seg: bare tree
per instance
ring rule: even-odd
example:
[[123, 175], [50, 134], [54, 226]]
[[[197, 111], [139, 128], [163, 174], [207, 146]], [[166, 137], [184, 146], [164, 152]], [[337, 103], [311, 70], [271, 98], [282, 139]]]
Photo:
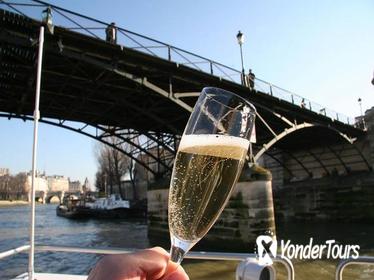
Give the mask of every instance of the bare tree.
[[[113, 193], [114, 186], [118, 186], [119, 191], [122, 198], [125, 198], [121, 184], [121, 177], [129, 170], [129, 166], [131, 166], [131, 160], [127, 156], [117, 149], [116, 149], [104, 144], [99, 144], [96, 149], [96, 156], [98, 163], [98, 170], [96, 174], [96, 182], [95, 184], [97, 189], [103, 191], [106, 187], [109, 193]], [[109, 138], [110, 143], [116, 145], [120, 145], [117, 138], [113, 137]]]
[[9, 184], [12, 177], [13, 176], [7, 175], [5, 175], [0, 177], [0, 199], [3, 200], [8, 200], [9, 198]]
[[0, 177], [0, 199], [6, 200], [17, 199], [22, 199], [26, 197], [27, 195], [27, 191], [25, 188], [26, 178], [26, 174], [24, 173], [19, 173], [16, 175], [5, 175]]
[[106, 180], [104, 172], [100, 169], [96, 172], [95, 177], [95, 186], [97, 191], [101, 192], [105, 192], [106, 190]]

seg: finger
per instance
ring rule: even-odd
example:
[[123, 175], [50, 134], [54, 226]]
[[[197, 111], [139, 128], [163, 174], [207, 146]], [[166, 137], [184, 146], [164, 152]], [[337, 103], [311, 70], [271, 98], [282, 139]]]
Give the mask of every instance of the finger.
[[117, 279], [159, 279], [167, 275], [166, 271], [172, 272], [176, 270], [176, 264], [172, 264], [168, 270], [169, 260], [169, 254], [163, 249], [159, 247], [149, 249], [130, 254], [112, 255], [105, 257], [99, 261], [89, 275], [89, 279], [95, 280], [110, 279], [114, 280]]
[[155, 252], [168, 258], [169, 258], [169, 254], [164, 248], [157, 246], [155, 247], [143, 250], [143, 252], [146, 251], [150, 251]]
[[179, 265], [175, 270], [165, 276], [162, 280], [189, 280], [189, 278], [188, 276], [182, 267]]
[[179, 266], [180, 268], [180, 265], [176, 263], [169, 260], [165, 273], [165, 275], [168, 275], [172, 273], [178, 269]]
[[87, 280], [99, 280], [104, 279], [107, 277], [111, 279], [116, 279], [116, 275], [117, 273], [120, 277], [121, 276], [120, 269], [119, 271], [121, 256], [117, 256], [111, 255], [110, 256], [106, 256], [101, 259], [100, 260], [90, 272]]
[[144, 273], [148, 279], [158, 279], [162, 277], [166, 273], [169, 261], [169, 254], [165, 250], [160, 247], [156, 247], [149, 249], [138, 252], [134, 254], [134, 258], [136, 259], [137, 265]]

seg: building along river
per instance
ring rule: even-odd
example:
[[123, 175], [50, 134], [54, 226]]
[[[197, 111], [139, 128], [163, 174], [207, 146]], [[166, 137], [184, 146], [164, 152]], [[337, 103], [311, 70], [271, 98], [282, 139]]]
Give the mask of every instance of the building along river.
[[[160, 245], [168, 250], [167, 235], [163, 241], [151, 241], [157, 244], [151, 244], [147, 236], [147, 223], [143, 221], [109, 220], [71, 220], [55, 216], [55, 210], [56, 204], [36, 205], [36, 242], [39, 244], [90, 247], [146, 248], [151, 246]], [[360, 254], [374, 254], [374, 224], [349, 224], [326, 223], [322, 224], [292, 223], [279, 225], [277, 229], [278, 239], [291, 239], [294, 244], [307, 244], [310, 237], [314, 237], [316, 243], [331, 239], [335, 239], [342, 244], [357, 244], [361, 246]], [[29, 207], [25, 206], [0, 207], [0, 251], [2, 252], [28, 243]], [[35, 261], [36, 271], [45, 272], [80, 274], [88, 273], [93, 264], [97, 262], [100, 256], [86, 254], [45, 252], [37, 253]], [[184, 266], [192, 280], [207, 279], [235, 279], [234, 271], [238, 262], [194, 261], [184, 260]], [[313, 261], [299, 261], [294, 261], [296, 272], [296, 279], [333, 279], [336, 261], [317, 260]], [[8, 279], [26, 271], [28, 255], [23, 253], [0, 260], [0, 280]], [[345, 271], [344, 279], [374, 279], [374, 266], [353, 266]], [[284, 279], [285, 270], [280, 268], [280, 279]], [[247, 248], [247, 253], [252, 253], [254, 248]]]

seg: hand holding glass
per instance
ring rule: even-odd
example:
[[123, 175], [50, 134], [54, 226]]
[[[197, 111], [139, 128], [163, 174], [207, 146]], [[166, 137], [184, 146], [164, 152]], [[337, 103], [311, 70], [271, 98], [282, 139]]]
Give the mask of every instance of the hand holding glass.
[[249, 140], [254, 123], [256, 110], [248, 101], [230, 92], [216, 88], [204, 88], [195, 105], [180, 142], [173, 169], [169, 194], [169, 228], [171, 239], [171, 260], [179, 264], [185, 255], [209, 230], [222, 212], [239, 177], [250, 145]]

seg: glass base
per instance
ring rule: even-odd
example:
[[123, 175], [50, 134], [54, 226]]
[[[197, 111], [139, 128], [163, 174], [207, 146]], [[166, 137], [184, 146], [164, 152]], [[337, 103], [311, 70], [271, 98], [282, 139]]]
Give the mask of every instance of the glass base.
[[195, 242], [185, 241], [178, 239], [177, 237], [171, 236], [171, 243], [170, 256], [170, 260], [178, 264], [180, 264], [182, 261], [185, 255], [196, 243], [196, 240]]

